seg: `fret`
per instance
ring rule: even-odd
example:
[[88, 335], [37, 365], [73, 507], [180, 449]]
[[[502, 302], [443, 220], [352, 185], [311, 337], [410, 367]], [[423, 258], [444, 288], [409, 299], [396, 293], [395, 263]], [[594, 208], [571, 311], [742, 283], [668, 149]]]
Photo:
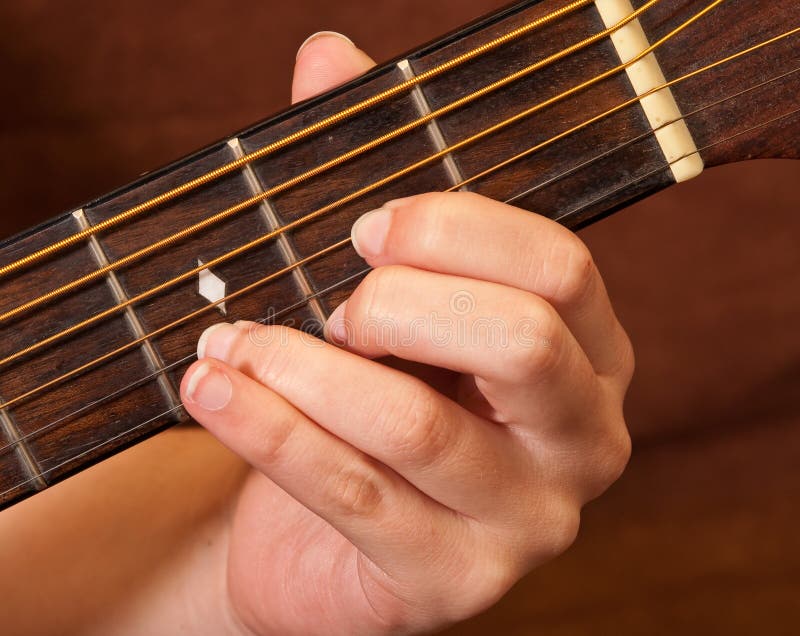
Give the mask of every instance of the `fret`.
[[[273, 229], [259, 205], [253, 205], [232, 216], [118, 271], [117, 276], [127, 296], [135, 298], [158, 286], [219, 257], [244, 244], [262, 237]], [[113, 261], [252, 197], [253, 191], [245, 171], [239, 170], [229, 174], [214, 183], [156, 208], [132, 224], [118, 227], [103, 234], [102, 242], [109, 259]], [[216, 307], [149, 339], [168, 371], [170, 378], [177, 385], [187, 364], [176, 364], [195, 353], [197, 340], [204, 329], [220, 320], [259, 319], [296, 302], [306, 295], [292, 275], [285, 275], [247, 295], [225, 302], [224, 316]], [[236, 159], [236, 149], [222, 142], [181, 165], [152, 177], [145, 186], [116, 193], [89, 206], [85, 212], [92, 223], [96, 224], [156, 194]], [[138, 303], [136, 311], [145, 333], [150, 333], [208, 306], [211, 301], [204, 293], [198, 273]], [[271, 240], [234, 258], [209, 268], [209, 274], [219, 282], [221, 295], [227, 296], [265, 276], [286, 267], [287, 262], [279, 244]], [[294, 317], [298, 326], [312, 319], [316, 325], [318, 320], [311, 310], [306, 309]]]
[[[291, 272], [303, 296], [312, 298], [308, 303], [309, 308], [319, 321], [321, 328], [327, 321], [328, 315], [319, 299], [313, 296], [314, 290], [303, 267], [298, 267]], [[284, 225], [269, 199], [265, 198], [259, 206], [268, 228], [274, 230], [280, 229]], [[294, 265], [300, 260], [287, 234], [281, 234], [277, 237], [276, 242], [287, 265]], [[250, 165], [247, 165], [242, 169], [253, 196], [265, 193], [263, 186]], [[239, 138], [233, 138], [227, 142], [237, 158], [245, 156]]]
[[[583, 208], [593, 200], [610, 207], [673, 183], [671, 174], [657, 173], [644, 182], [636, 179], [660, 169], [668, 170], [668, 164], [641, 108], [632, 106], [537, 152], [471, 185], [472, 191], [502, 200], [513, 199], [515, 204], [556, 219], [566, 210], [581, 207], [581, 216], [569, 219], [567, 225], [576, 225], [597, 213], [596, 207]], [[448, 144], [480, 131], [486, 124], [486, 113], [492, 113], [491, 121], [500, 121], [551, 98], [621, 63], [610, 40], [604, 40], [519, 80], [474, 103], [437, 119], [440, 128]], [[482, 172], [497, 163], [497, 157], [512, 157], [635, 96], [625, 72], [544, 108], [476, 145], [455, 151], [455, 158], [467, 176]], [[425, 84], [425, 94], [433, 110], [451, 102], [454, 95], [469, 93], [530, 65], [606, 28], [594, 6], [589, 6], [549, 27], [546, 39], [535, 33], [518, 39], [503, 51], [490, 53], [466, 64], [462, 74], [440, 76]], [[417, 75], [463, 52], [469, 44], [459, 40], [410, 61]], [[487, 39], [522, 25], [551, 8], [545, 3], [528, 7], [487, 28]], [[595, 159], [630, 139], [642, 135], [642, 139], [601, 159]], [[576, 165], [592, 160], [586, 169], [570, 172]]]
[[[447, 153], [443, 159], [443, 163], [452, 185], [456, 186], [464, 182], [465, 178], [451, 153]], [[420, 85], [415, 85], [411, 92], [415, 105], [420, 116], [430, 115], [432, 111], [424, 92]], [[437, 121], [434, 119], [427, 124], [427, 129], [436, 151], [445, 151], [448, 147]], [[413, 79], [415, 76], [408, 60], [401, 60], [397, 65], [405, 79]], [[469, 186], [465, 186], [459, 189], [467, 191]]]
[[[59, 343], [41, 349], [0, 367], [0, 394], [8, 405], [3, 409], [4, 449], [0, 451], [0, 506], [52, 483], [141, 437], [155, 432], [174, 420], [170, 418], [144, 426], [135, 437], [127, 432], [133, 427], [166, 411], [170, 406], [156, 382], [146, 382], [125, 394], [114, 395], [119, 388], [152, 375], [152, 368], [140, 348], [130, 350], [101, 366], [77, 375], [67, 382], [58, 382], [43, 392], [39, 389], [104, 354], [124, 346], [135, 337], [129, 321], [120, 313]], [[98, 280], [79, 290], [0, 325], [0, 358], [4, 359], [86, 318], [116, 305], [117, 300], [105, 280]], [[97, 268], [96, 259], [88, 242], [73, 247], [14, 276], [0, 280], [0, 311], [8, 311], [20, 302], [37, 296]], [[78, 218], [69, 214], [0, 248], [0, 262], [8, 262], [42, 246], [54, 243], [80, 230]], [[101, 448], [96, 448], [99, 441], [115, 440]], [[24, 471], [17, 464], [22, 454]], [[87, 406], [102, 403], [102, 408]], [[19, 402], [18, 397], [30, 394]]]
[[[2, 400], [0, 400], [0, 429], [6, 435], [4, 440], [0, 435], [1, 446], [11, 445], [23, 471], [20, 475], [18, 481], [24, 481], [25, 485], [30, 486], [38, 492], [48, 487], [47, 481], [42, 474], [42, 469], [19, 429], [4, 407], [2, 408]], [[5, 480], [0, 480], [0, 492], [12, 487], [4, 484]], [[13, 475], [17, 475], [17, 471], [10, 471]], [[0, 467], [4, 462], [0, 459]], [[0, 503], [4, 499], [0, 497]]]
[[[425, 127], [421, 126], [387, 143], [379, 149], [351, 159], [303, 185], [275, 195], [270, 202], [283, 222], [293, 222], [394, 172], [399, 168], [431, 156], [439, 150]], [[252, 168], [264, 188], [270, 188], [283, 181], [418, 119], [420, 115], [412, 94], [405, 92], [354, 118], [335, 125], [320, 135], [298, 142], [276, 154], [253, 163]], [[321, 248], [349, 237], [352, 225], [362, 214], [379, 207], [389, 200], [417, 193], [447, 189], [453, 180], [440, 160], [343, 205], [291, 232], [291, 240], [300, 259], [315, 253]], [[301, 116], [278, 120], [268, 127], [259, 127], [238, 136], [243, 150], [249, 152], [294, 132], [311, 122], [319, 120], [404, 81], [405, 77], [395, 63], [372, 72], [364, 81], [324, 101], [306, 106]], [[349, 246], [304, 268], [314, 289], [325, 289], [363, 269], [366, 264]], [[327, 313], [348, 297], [357, 282], [339, 289], [320, 300]]]
[[[141, 348], [153, 372], [157, 373], [157, 382], [171, 408], [181, 405], [179, 392], [165, 371], [165, 365], [149, 340], [145, 339], [141, 344]], [[130, 300], [114, 271], [110, 271], [105, 277], [116, 302], [121, 304]], [[126, 306], [124, 313], [136, 339], [144, 338], [146, 333], [133, 306]], [[109, 260], [97, 236], [93, 235], [87, 239], [91, 251], [99, 267], [104, 267], [109, 264]], [[91, 227], [84, 210], [80, 209], [72, 213], [82, 230]]]

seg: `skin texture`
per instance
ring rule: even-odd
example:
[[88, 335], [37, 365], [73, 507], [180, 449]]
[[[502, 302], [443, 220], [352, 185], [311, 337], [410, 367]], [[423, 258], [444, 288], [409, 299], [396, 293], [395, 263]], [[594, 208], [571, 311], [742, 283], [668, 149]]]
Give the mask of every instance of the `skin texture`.
[[[165, 433], [0, 515], [1, 622], [4, 634], [317, 634], [378, 635], [428, 632], [473, 615], [491, 605], [527, 572], [566, 549], [577, 534], [581, 506], [604, 491], [623, 471], [631, 450], [621, 410], [633, 369], [633, 354], [586, 247], [573, 234], [546, 219], [469, 194], [430, 194], [390, 203], [356, 223], [354, 238], [360, 254], [376, 269], [328, 322], [325, 343], [289, 329], [244, 323], [213, 327], [199, 342], [201, 358], [185, 375], [181, 397], [194, 418], [230, 450], [199, 429], [186, 427]], [[363, 73], [373, 62], [346, 39], [327, 34], [308, 41], [298, 55], [292, 94], [296, 102]]]
[[[243, 629], [260, 634], [384, 634], [425, 632], [467, 618], [491, 605], [528, 571], [566, 549], [577, 534], [581, 506], [604, 491], [621, 474], [630, 454], [630, 442], [622, 417], [622, 402], [634, 368], [630, 344], [616, 317], [587, 249], [573, 234], [547, 220], [472, 194], [429, 194], [389, 203], [358, 221], [352, 233], [357, 250], [376, 269], [327, 323], [325, 343], [283, 327], [265, 327], [247, 322], [214, 326], [200, 339], [199, 360], [185, 375], [181, 397], [194, 418], [252, 466], [231, 519], [224, 566], [230, 615]], [[298, 57], [293, 96], [298, 100], [368, 69], [370, 60], [345, 39], [322, 35], [305, 44]]]

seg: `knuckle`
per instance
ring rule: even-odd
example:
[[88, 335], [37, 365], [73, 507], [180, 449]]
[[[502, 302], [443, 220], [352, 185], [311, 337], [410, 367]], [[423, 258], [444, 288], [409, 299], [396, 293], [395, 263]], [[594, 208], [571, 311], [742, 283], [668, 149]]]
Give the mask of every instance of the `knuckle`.
[[414, 385], [409, 391], [402, 392], [404, 398], [394, 403], [391, 407], [383, 409], [385, 414], [384, 427], [384, 439], [388, 452], [418, 466], [428, 465], [445, 452], [453, 441], [451, 428], [445, 425], [440, 404], [433, 392], [426, 387]]
[[401, 268], [394, 266], [384, 266], [373, 270], [364, 279], [348, 302], [347, 307], [348, 319], [357, 322], [384, 316], [386, 299], [391, 297], [391, 289], [397, 284]]
[[541, 546], [541, 552], [545, 559], [551, 559], [562, 554], [571, 547], [577, 538], [580, 527], [580, 510], [574, 505], [562, 505], [550, 520], [546, 535]]
[[253, 445], [255, 456], [255, 462], [257, 466], [271, 466], [287, 459], [289, 444], [298, 423], [289, 417], [281, 417], [279, 418], [271, 418], [269, 425], [259, 430], [258, 438]]
[[604, 444], [598, 470], [598, 475], [601, 487], [604, 490], [619, 479], [629, 463], [632, 452], [632, 444], [631, 437], [627, 429], [624, 425], [616, 428], [614, 432], [608, 436]]
[[620, 330], [622, 333], [620, 348], [620, 362], [618, 372], [626, 387], [631, 381], [635, 372], [636, 362], [635, 350], [631, 341], [624, 329], [620, 325]]
[[433, 192], [416, 196], [412, 199], [408, 208], [400, 218], [399, 226], [401, 235], [407, 242], [412, 242], [419, 257], [435, 253], [440, 250], [447, 240], [451, 239], [454, 233], [458, 228], [459, 214], [463, 207], [472, 203], [472, 199], [483, 198], [473, 193], [461, 192]]
[[350, 465], [343, 467], [327, 480], [327, 498], [335, 509], [335, 513], [342, 516], [363, 518], [374, 516], [384, 499], [384, 488], [379, 482], [376, 472], [366, 462], [362, 465]]
[[550, 275], [546, 281], [547, 295], [557, 304], [561, 306], [576, 306], [581, 304], [591, 293], [594, 289], [598, 273], [591, 253], [586, 245], [573, 233], [558, 241], [550, 253]]
[[288, 377], [292, 358], [285, 344], [291, 336], [289, 329], [282, 327], [271, 327], [272, 334], [269, 341], [264, 340], [259, 342], [253, 341], [252, 337], [248, 337], [245, 345], [248, 349], [247, 354], [250, 369], [245, 369], [252, 372], [252, 377], [265, 386], [273, 386], [278, 379]]
[[526, 383], [548, 375], [559, 365], [565, 344], [564, 334], [552, 309], [544, 310], [541, 301], [533, 300], [525, 314], [526, 319], [532, 319], [533, 328], [522, 337], [515, 337], [510, 342], [504, 366], [512, 381]]

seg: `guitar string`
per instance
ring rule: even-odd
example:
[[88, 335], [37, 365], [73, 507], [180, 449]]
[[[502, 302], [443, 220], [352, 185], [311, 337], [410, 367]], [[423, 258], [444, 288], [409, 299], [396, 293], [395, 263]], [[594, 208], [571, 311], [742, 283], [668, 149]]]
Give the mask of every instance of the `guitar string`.
[[0, 359], [1, 367], [100, 321], [195, 276], [201, 271], [217, 266], [270, 241], [276, 237], [307, 224], [331, 211], [374, 191], [471, 144], [499, 131], [579, 92], [623, 71], [648, 55], [727, 0], [715, 0], [710, 4], [626, 63], [612, 68], [598, 75], [475, 134], [379, 180], [278, 228], [209, 261], [96, 314], [84, 320]]
[[[287, 267], [228, 296], [218, 301], [193, 312], [187, 316], [127, 344], [123, 347], [107, 354], [100, 359], [89, 362], [83, 367], [69, 372], [73, 375], [83, 371], [90, 366], [94, 366], [98, 363], [140, 344], [145, 340], [156, 336], [227, 301], [244, 294], [290, 271], [293, 267]], [[800, 67], [793, 70], [779, 75], [771, 79], [734, 94], [724, 99], [718, 100], [689, 113], [686, 117], [691, 116], [752, 91], [779, 80], [799, 71]], [[350, 243], [349, 238], [333, 245], [322, 252], [309, 256], [301, 262], [293, 265], [297, 267], [313, 259], [319, 258], [333, 250], [341, 248]], [[690, 78], [719, 66], [724, 60], [720, 60], [683, 76], [683, 80]], [[680, 119], [666, 122], [648, 134], [639, 138], [645, 138], [655, 134], [659, 130], [674, 123]], [[19, 440], [15, 443], [0, 448], [0, 453], [5, 448], [17, 444], [31, 436], [37, 434], [38, 430], [32, 432], [24, 438]], [[747, 51], [751, 52], [776, 40], [774, 38], [754, 47], [750, 47]], [[745, 52], [740, 52], [723, 59], [730, 61], [741, 56]], [[627, 141], [616, 148], [621, 148], [629, 145], [631, 141]], [[167, 367], [154, 374], [154, 377], [172, 367]], [[67, 378], [63, 376], [51, 382], [62, 381]], [[188, 359], [186, 358], [172, 364], [177, 365], [182, 363]], [[562, 174], [566, 175], [572, 173], [575, 169], [571, 169]], [[516, 195], [507, 201], [512, 201], [522, 195]], [[663, 90], [663, 87], [655, 87], [653, 91]], [[601, 158], [609, 153], [607, 152], [597, 156]], [[561, 215], [557, 220], [563, 219], [567, 215]], [[652, 173], [655, 174], [663, 169], [661, 168]], [[52, 423], [45, 426], [50, 429]], [[642, 100], [647, 94], [640, 96]], [[10, 403], [7, 403], [4, 408], [8, 407]], [[506, 165], [504, 162], [497, 165]], [[583, 166], [590, 162], [584, 162]], [[553, 178], [547, 181], [552, 182]], [[71, 417], [70, 414], [64, 417]], [[305, 304], [306, 301], [300, 301]]]
[[[51, 380], [41, 384], [1, 404], [3, 408], [9, 408], [24, 400], [37, 394], [44, 390], [71, 378], [94, 366], [108, 359], [126, 351], [152, 337], [183, 323], [188, 319], [207, 310], [208, 305], [185, 317], [174, 321], [168, 325], [128, 343], [115, 350], [83, 364]], [[311, 255], [292, 264], [265, 278], [261, 284], [274, 280], [277, 276], [295, 269], [327, 252], [327, 249]], [[651, 91], [638, 97], [628, 105], [636, 103], [648, 95], [662, 89], [658, 87]], [[686, 76], [691, 77], [696, 76], [698, 72], [694, 71]], [[717, 62], [708, 66], [712, 68], [717, 66], [722, 62]], [[560, 139], [564, 136], [560, 134], [552, 139]], [[775, 38], [766, 42], [775, 42]], [[543, 144], [538, 144], [540, 149]], [[735, 55], [730, 57], [735, 59]]]
[[[607, 196], [611, 196], [622, 191], [631, 186], [644, 181], [664, 170], [663, 167], [652, 170], [636, 179], [633, 183], [625, 183], [610, 191], [603, 197], [597, 197], [585, 204], [581, 205], [558, 216], [553, 218], [554, 221], [559, 223], [570, 216], [577, 214], [603, 201]], [[698, 149], [697, 152], [703, 152], [722, 144], [754, 131], [800, 114], [800, 108], [796, 108], [790, 112], [777, 116], [741, 131], [706, 145]], [[680, 157], [676, 160], [678, 160], [694, 155], [693, 151]], [[516, 200], [516, 196], [509, 201]]]
[[789, 77], [800, 72], [800, 65], [796, 68], [751, 86], [736, 93], [707, 104], [688, 112], [683, 116], [666, 122], [655, 129], [636, 136], [627, 141], [569, 169], [539, 183], [523, 191], [504, 201], [506, 203], [512, 203], [537, 192], [551, 185], [628, 147], [653, 136], [655, 132], [678, 122], [682, 119], [687, 120], [715, 107], [726, 103]]
[[[583, 129], [636, 103], [640, 102], [643, 98], [671, 87], [717, 67], [750, 54], [764, 47], [800, 33], [800, 26], [785, 33], [743, 50], [700, 69], [693, 71], [653, 89], [642, 95], [619, 104], [611, 109], [559, 134], [555, 137], [549, 139], [503, 161], [463, 181], [458, 187], [462, 187], [491, 174], [537, 152], [544, 147]], [[686, 118], [684, 116], [659, 127], [660, 129]], [[452, 191], [459, 188], [451, 188], [447, 191]], [[786, 76], [796, 71], [790, 71]]]
[[[97, 408], [107, 402], [147, 384], [160, 376], [196, 359], [196, 351], [156, 370], [110, 393], [100, 397], [74, 411], [62, 416], [46, 425], [22, 435], [17, 439], [0, 447], [1, 455], [23, 443], [27, 442], [68, 421]], [[345, 278], [286, 307], [254, 322], [266, 324], [268, 320], [276, 320], [296, 310], [304, 307], [312, 301], [327, 295], [367, 275], [373, 268], [367, 267], [358, 272]], [[214, 306], [218, 305], [225, 301], [218, 301]]]
[[0, 277], [40, 260], [65, 248], [76, 244], [97, 233], [113, 227], [142, 213], [212, 182], [253, 162], [346, 120], [379, 104], [501, 46], [511, 42], [535, 30], [592, 4], [595, 0], [577, 0], [437, 66], [325, 118], [261, 148], [120, 213], [96, 225], [74, 234], [8, 264], [0, 267]]
[[[646, 4], [614, 25], [505, 77], [372, 140], [358, 147], [270, 188], [196, 223], [49, 291], [0, 314], [0, 322], [5, 322], [37, 307], [54, 300], [122, 268], [184, 240], [247, 210], [266, 200], [293, 188], [423, 126], [434, 120], [459, 109], [481, 98], [547, 67], [606, 38], [638, 17], [660, 0], [650, 0]], [[187, 274], [196, 275], [204, 266]]]
[[[128, 429], [104, 441], [76, 454], [45, 470], [41, 471], [32, 477], [19, 482], [13, 486], [0, 493], [0, 499], [19, 488], [40, 479], [61, 468], [92, 454], [106, 446], [114, 442], [134, 433], [152, 423], [159, 421], [184, 408], [182, 404], [175, 406]], [[747, 133], [794, 115], [800, 113], [800, 107], [784, 115], [772, 119], [730, 136], [707, 145], [697, 151], [704, 151]], [[645, 175], [623, 187], [630, 187], [652, 175]], [[656, 169], [653, 174], [670, 169], [669, 165]], [[695, 153], [691, 153], [684, 156], [688, 157]], [[599, 197], [598, 202], [603, 199]]]
[[[683, 117], [667, 121], [652, 131], [640, 135], [552, 177], [503, 201], [509, 204], [542, 189], [623, 149], [653, 136], [658, 131], [682, 120], [687, 120], [697, 115], [800, 72], [800, 66], [790, 71], [781, 74], [698, 108], [689, 112]], [[43, 433], [62, 423], [97, 407], [103, 403], [135, 389], [196, 358], [196, 354], [193, 353], [163, 367], [58, 419], [17, 439], [14, 443], [0, 446], [0, 455], [6, 450]], [[341, 287], [369, 273], [373, 268], [367, 267], [359, 272], [319, 292], [314, 293], [295, 303], [272, 314], [269, 318], [274, 320], [303, 306], [315, 299], [324, 296]], [[630, 186], [631, 182], [627, 182], [620, 187], [587, 204], [592, 205], [601, 201], [607, 196]], [[648, 178], [664, 170], [663, 166], [639, 178], [638, 181]], [[554, 219], [559, 220], [572, 215], [583, 208], [578, 208]], [[751, 130], [749, 129], [723, 140], [727, 141]], [[698, 149], [699, 153], [721, 142]], [[266, 324], [267, 317], [254, 321]], [[776, 120], [771, 120], [758, 126], [762, 127]], [[223, 301], [219, 301], [212, 306], [217, 306]], [[779, 119], [789, 116], [784, 114]]]

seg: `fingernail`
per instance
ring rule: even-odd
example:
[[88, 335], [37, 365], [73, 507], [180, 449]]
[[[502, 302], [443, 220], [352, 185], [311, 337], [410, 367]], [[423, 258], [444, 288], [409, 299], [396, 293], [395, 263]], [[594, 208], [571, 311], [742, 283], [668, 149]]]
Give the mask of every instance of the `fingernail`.
[[345, 317], [346, 305], [346, 301], [339, 305], [336, 310], [332, 313], [327, 322], [324, 330], [329, 340], [336, 344], [342, 345], [346, 343], [348, 338], [348, 334], [347, 325]]
[[221, 360], [225, 360], [233, 342], [236, 337], [241, 335], [241, 330], [230, 323], [220, 323], [211, 326], [205, 330], [198, 340], [197, 351], [198, 360], [208, 357]]
[[357, 253], [364, 258], [374, 257], [381, 254], [390, 228], [393, 212], [389, 209], [384, 207], [365, 214], [358, 219], [353, 226], [351, 234], [353, 244]]
[[186, 390], [187, 398], [193, 403], [208, 411], [220, 411], [228, 405], [232, 397], [233, 387], [228, 377], [222, 370], [208, 362], [203, 362], [195, 368], [188, 381]]
[[324, 37], [337, 37], [347, 42], [351, 45], [355, 47], [355, 45], [352, 40], [343, 34], [333, 31], [321, 31], [311, 35], [302, 43], [297, 52], [296, 57], [297, 60], [304, 49], [305, 49], [308, 44], [317, 39]]

